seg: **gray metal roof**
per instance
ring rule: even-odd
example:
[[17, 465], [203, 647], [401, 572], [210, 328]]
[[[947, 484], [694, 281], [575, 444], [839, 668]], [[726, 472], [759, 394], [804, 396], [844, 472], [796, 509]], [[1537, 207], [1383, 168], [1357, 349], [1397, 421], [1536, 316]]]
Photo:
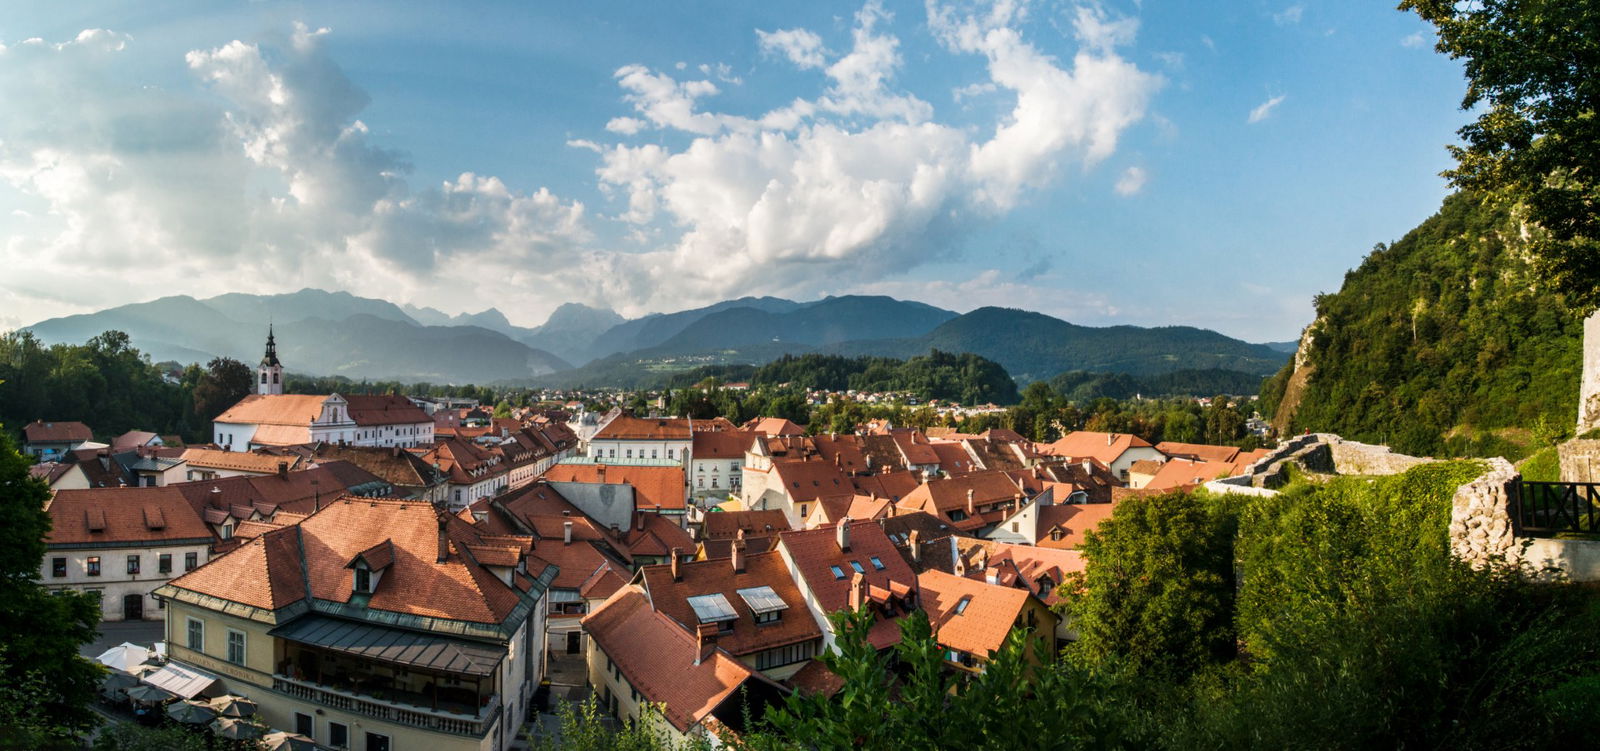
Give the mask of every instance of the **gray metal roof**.
[[744, 600], [754, 613], [760, 614], [787, 609], [788, 607], [769, 585], [750, 588], [738, 589], [737, 594]]
[[507, 653], [503, 647], [315, 615], [310, 615], [271, 630], [270, 635], [304, 644], [333, 650], [369, 659], [434, 671], [477, 676], [490, 676]]
[[692, 608], [701, 623], [708, 623], [733, 620], [738, 617], [728, 600], [720, 593], [687, 597], [687, 601]]

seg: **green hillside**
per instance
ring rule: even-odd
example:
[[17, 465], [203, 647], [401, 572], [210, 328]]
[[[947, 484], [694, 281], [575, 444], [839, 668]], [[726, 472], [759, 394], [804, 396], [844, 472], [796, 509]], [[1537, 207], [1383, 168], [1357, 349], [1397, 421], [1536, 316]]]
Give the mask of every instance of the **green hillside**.
[[1265, 405], [1284, 404], [1276, 422], [1292, 431], [1331, 431], [1356, 440], [1384, 442], [1407, 454], [1521, 453], [1527, 444], [1547, 441], [1575, 419], [1582, 322], [1560, 296], [1538, 285], [1530, 269], [1523, 228], [1505, 208], [1462, 193], [1446, 199], [1440, 211], [1391, 246], [1378, 245], [1359, 267], [1349, 272], [1339, 292], [1318, 296], [1308, 355], [1309, 373], [1293, 380], [1286, 371], [1268, 382], [1263, 394]]

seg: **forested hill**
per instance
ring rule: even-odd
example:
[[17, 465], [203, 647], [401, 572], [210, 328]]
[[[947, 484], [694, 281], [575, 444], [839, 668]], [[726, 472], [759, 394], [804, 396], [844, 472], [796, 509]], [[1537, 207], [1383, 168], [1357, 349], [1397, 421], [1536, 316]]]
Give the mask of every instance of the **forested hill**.
[[871, 392], [908, 392], [921, 398], [954, 401], [970, 405], [989, 403], [1014, 404], [1019, 400], [1016, 384], [999, 364], [976, 355], [935, 351], [903, 360], [881, 357], [848, 357], [810, 353], [802, 355], [784, 355], [764, 365], [721, 365], [707, 366], [676, 374], [663, 381], [670, 388], [685, 388], [712, 377], [724, 381], [747, 381], [753, 386], [781, 386], [838, 391], [853, 390]]
[[1300, 374], [1292, 363], [1263, 387], [1263, 413], [1274, 414], [1279, 429], [1329, 431], [1357, 440], [1384, 442], [1405, 453], [1430, 455], [1492, 453], [1520, 454], [1531, 441], [1546, 442], [1575, 420], [1581, 341], [1581, 317], [1534, 280], [1526, 254], [1523, 227], [1506, 208], [1465, 193], [1447, 197], [1439, 212], [1390, 246], [1379, 245], [1346, 279], [1338, 293], [1319, 295]]

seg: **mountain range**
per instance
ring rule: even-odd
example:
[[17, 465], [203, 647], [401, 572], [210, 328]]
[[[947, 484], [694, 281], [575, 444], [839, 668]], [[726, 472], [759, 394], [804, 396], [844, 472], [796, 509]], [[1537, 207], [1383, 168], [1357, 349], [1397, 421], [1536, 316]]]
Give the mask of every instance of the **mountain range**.
[[255, 363], [269, 320], [277, 329], [281, 358], [291, 371], [317, 375], [458, 383], [521, 383], [556, 386], [633, 386], [705, 364], [764, 363], [784, 354], [819, 353], [908, 357], [934, 350], [975, 353], [1000, 363], [1018, 381], [1042, 380], [1070, 370], [1150, 375], [1186, 369], [1227, 369], [1260, 376], [1276, 371], [1289, 357], [1277, 346], [1249, 343], [1195, 327], [1084, 327], [1034, 312], [991, 307], [960, 314], [918, 302], [879, 296], [838, 296], [805, 303], [772, 297], [745, 297], [684, 311], [626, 319], [610, 310], [571, 303], [560, 306], [540, 327], [516, 327], [496, 308], [456, 315], [336, 292], [307, 289], [284, 295], [227, 294], [201, 300], [182, 295], [44, 321], [28, 328], [44, 342], [81, 342], [109, 328], [127, 332], [135, 345], [158, 361], [203, 362], [220, 355]]

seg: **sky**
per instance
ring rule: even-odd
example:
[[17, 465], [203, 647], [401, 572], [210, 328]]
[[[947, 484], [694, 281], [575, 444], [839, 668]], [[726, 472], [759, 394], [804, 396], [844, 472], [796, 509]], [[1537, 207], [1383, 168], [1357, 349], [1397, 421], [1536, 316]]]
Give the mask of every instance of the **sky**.
[[609, 306], [628, 316], [679, 310], [750, 294], [811, 300], [830, 294], [887, 294], [964, 312], [987, 304], [1031, 309], [1082, 324], [1195, 325], [1253, 341], [1293, 340], [1313, 316], [1312, 296], [1333, 290], [1375, 244], [1395, 241], [1439, 207], [1464, 88], [1461, 66], [1434, 51], [1431, 27], [1385, 2], [1222, 0], [1215, 2], [614, 2], [81, 2], [6, 4], [0, 11], [0, 329], [174, 294], [271, 293], [318, 287], [463, 313], [496, 306], [516, 325], [537, 325], [565, 301]]

